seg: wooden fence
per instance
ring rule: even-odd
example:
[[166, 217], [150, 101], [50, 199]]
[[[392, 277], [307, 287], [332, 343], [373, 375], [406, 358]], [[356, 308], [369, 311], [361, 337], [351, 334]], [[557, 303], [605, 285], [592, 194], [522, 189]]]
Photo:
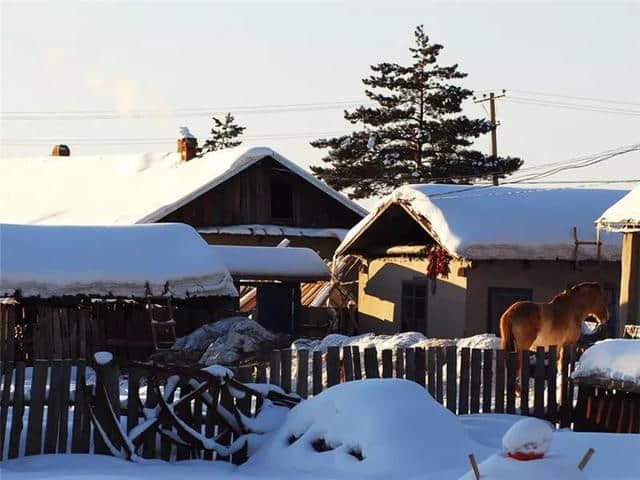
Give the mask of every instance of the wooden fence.
[[[575, 363], [575, 348], [569, 349], [557, 371], [557, 347], [522, 355], [523, 370], [518, 376], [516, 365], [518, 354], [500, 350], [460, 349], [444, 347], [386, 350], [329, 347], [326, 354], [304, 350], [278, 350], [271, 352], [269, 365], [237, 368], [236, 377], [244, 383], [272, 383], [305, 399], [339, 383], [368, 378], [402, 378], [414, 381], [422, 386], [439, 402], [456, 414], [491, 413], [510, 413], [546, 418], [562, 427], [571, 426], [574, 407], [574, 390], [569, 378]], [[0, 458], [7, 458], [44, 453], [95, 453], [95, 429], [90, 420], [81, 386], [93, 380], [85, 360], [36, 360], [30, 368], [24, 362], [4, 363], [0, 396]], [[125, 417], [128, 433], [145, 420], [143, 408], [154, 408], [158, 404], [151, 390], [147, 391], [147, 372], [143, 367], [124, 362], [115, 387], [124, 399], [116, 415]], [[203, 458], [214, 459], [215, 455], [172, 448], [165, 438], [147, 438], [139, 453], [145, 457], [166, 459]], [[209, 436], [214, 434], [220, 426], [214, 411], [195, 398], [188, 406], [191, 427]], [[239, 400], [248, 415], [255, 414], [256, 401]], [[177, 389], [181, 394], [193, 388], [184, 378]], [[521, 394], [517, 394], [517, 383], [521, 384]], [[230, 435], [221, 440], [231, 443]]]

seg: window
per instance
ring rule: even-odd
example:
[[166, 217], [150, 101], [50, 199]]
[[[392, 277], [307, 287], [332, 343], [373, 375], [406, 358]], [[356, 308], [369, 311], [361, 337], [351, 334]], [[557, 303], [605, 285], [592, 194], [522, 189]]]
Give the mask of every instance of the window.
[[401, 331], [416, 331], [427, 335], [427, 286], [426, 281], [420, 282], [413, 281], [411, 282], [403, 282], [402, 287], [401, 325]]
[[293, 193], [291, 185], [283, 179], [275, 177], [271, 179], [271, 216], [273, 221], [278, 222], [293, 221]]
[[488, 332], [500, 336], [500, 319], [503, 313], [515, 302], [525, 300], [532, 300], [532, 289], [518, 288], [496, 288], [490, 287], [489, 292], [488, 305], [489, 309], [488, 316]]

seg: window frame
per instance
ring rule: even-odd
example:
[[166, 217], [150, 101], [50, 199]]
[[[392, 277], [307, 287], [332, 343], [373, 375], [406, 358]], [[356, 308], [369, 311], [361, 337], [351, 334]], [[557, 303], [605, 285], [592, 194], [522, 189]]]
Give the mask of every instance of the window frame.
[[[400, 315], [400, 332], [413, 331], [423, 333], [426, 337], [428, 328], [428, 282], [425, 280], [404, 280], [401, 284]], [[423, 316], [420, 318], [416, 317], [416, 305], [419, 300], [424, 300], [424, 305]], [[406, 303], [408, 299], [411, 303], [411, 319], [406, 319], [407, 312]], [[416, 287], [420, 287], [424, 289], [424, 297], [416, 295]], [[410, 288], [410, 295], [407, 293]], [[412, 326], [416, 328], [411, 328]]]

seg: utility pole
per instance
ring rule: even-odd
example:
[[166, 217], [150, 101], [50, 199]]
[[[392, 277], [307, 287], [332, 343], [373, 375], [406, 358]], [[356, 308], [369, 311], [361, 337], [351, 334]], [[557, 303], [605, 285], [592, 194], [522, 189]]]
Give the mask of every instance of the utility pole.
[[[491, 127], [490, 147], [491, 157], [495, 162], [497, 159], [497, 124], [495, 110], [495, 100], [506, 96], [506, 91], [502, 89], [502, 94], [497, 96], [492, 92], [490, 92], [489, 96], [483, 95], [483, 98], [475, 100], [474, 103], [482, 103], [488, 101], [489, 103], [489, 116]], [[497, 173], [494, 173], [492, 177], [493, 183], [495, 186], [499, 185], [499, 177]]]

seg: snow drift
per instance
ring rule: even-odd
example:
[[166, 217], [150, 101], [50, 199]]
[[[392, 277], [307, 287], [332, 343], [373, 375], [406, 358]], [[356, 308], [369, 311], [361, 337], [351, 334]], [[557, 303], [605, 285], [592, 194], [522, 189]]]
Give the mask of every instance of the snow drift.
[[291, 472], [291, 476], [307, 473], [337, 477], [402, 478], [419, 475], [423, 478], [442, 478], [441, 473], [459, 470], [467, 456], [477, 445], [470, 440], [456, 416], [439, 404], [416, 383], [399, 379], [379, 379], [350, 382], [335, 386], [302, 403], [289, 412], [284, 424], [267, 444], [248, 461], [247, 468], [278, 466]]

